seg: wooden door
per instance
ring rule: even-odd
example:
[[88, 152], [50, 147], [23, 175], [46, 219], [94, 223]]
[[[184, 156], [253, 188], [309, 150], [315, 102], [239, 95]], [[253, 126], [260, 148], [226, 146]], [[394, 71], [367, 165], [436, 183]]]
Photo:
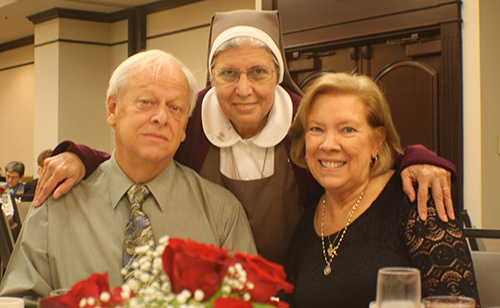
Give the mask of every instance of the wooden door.
[[405, 37], [399, 39], [385, 40], [364, 45], [337, 48], [333, 45], [330, 49], [312, 50], [307, 50], [290, 54], [288, 63], [294, 79], [304, 90], [314, 78], [321, 75], [325, 72], [354, 72], [370, 76], [375, 79], [385, 93], [391, 110], [396, 127], [401, 137], [403, 147], [412, 144], [422, 144], [435, 152], [439, 152], [439, 145], [437, 125], [438, 121], [438, 76], [440, 68], [440, 58], [439, 49], [428, 49], [428, 42], [432, 42], [433, 46], [439, 46], [434, 37], [421, 37], [414, 34], [412, 40]]

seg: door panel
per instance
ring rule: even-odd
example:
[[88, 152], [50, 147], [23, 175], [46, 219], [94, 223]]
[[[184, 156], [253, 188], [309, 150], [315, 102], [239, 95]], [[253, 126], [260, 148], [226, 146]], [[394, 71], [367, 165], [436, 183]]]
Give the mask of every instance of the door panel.
[[437, 151], [438, 144], [437, 135], [437, 95], [438, 91], [437, 72], [433, 69], [419, 62], [413, 61], [402, 61], [391, 64], [387, 67], [374, 78], [385, 92], [387, 100], [391, 108], [391, 111], [396, 128], [400, 135], [402, 146], [404, 147], [411, 144], [424, 144], [427, 148]]
[[[321, 72], [335, 71], [342, 72], [354, 72], [370, 76], [376, 80], [384, 91], [388, 100], [396, 127], [401, 137], [401, 143], [403, 147], [413, 144], [422, 144], [435, 152], [439, 152], [438, 127], [438, 78], [440, 66], [440, 54], [436, 53], [436, 49], [424, 49], [420, 52], [415, 52], [419, 47], [411, 47], [412, 53], [417, 53], [418, 57], [408, 56], [408, 47], [440, 39], [431, 35], [422, 37], [417, 34], [413, 34], [390, 40], [386, 39], [368, 44], [358, 44], [347, 47], [340, 47], [333, 46], [319, 50], [306, 50], [287, 55], [292, 76], [297, 83], [303, 87], [305, 82], [310, 82], [312, 77], [321, 75]], [[306, 61], [316, 64], [307, 66], [299, 63], [306, 63]]]

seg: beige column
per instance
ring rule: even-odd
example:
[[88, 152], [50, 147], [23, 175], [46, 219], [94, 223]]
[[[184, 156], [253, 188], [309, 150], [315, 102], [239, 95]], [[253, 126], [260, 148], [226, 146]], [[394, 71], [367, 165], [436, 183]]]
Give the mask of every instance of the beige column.
[[127, 42], [127, 21], [111, 23], [59, 18], [55, 18], [50, 20], [35, 24], [35, 154], [64, 140], [71, 140], [79, 143], [83, 143], [101, 150], [110, 152], [113, 148], [113, 142], [111, 136], [111, 131], [106, 122], [105, 96], [108, 80], [115, 64], [126, 58]]

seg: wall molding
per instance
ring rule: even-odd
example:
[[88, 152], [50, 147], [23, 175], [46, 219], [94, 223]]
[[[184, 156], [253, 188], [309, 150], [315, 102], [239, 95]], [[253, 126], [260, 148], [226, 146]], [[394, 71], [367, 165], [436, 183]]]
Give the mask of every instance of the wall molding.
[[30, 45], [34, 44], [34, 36], [30, 36], [23, 38], [5, 43], [4, 44], [0, 44], [0, 52], [2, 52]]
[[[27, 17], [34, 25], [57, 18], [61, 18], [110, 23], [124, 20], [128, 20], [128, 53], [131, 55], [143, 49], [146, 43], [146, 19], [148, 14], [162, 11], [198, 2], [205, 0], [163, 0], [144, 5], [122, 10], [112, 13], [104, 13], [78, 10], [59, 8], [54, 8], [46, 11], [31, 15]], [[32, 44], [34, 44], [34, 35], [24, 38], [5, 43], [0, 45], [0, 52], [6, 51]], [[108, 44], [111, 46], [124, 43], [122, 42]], [[84, 42], [74, 41], [77, 43], [85, 43], [94, 44], [90, 42]], [[37, 47], [48, 43], [44, 43], [34, 47]], [[59, 41], [66, 41], [64, 40], [56, 40]]]

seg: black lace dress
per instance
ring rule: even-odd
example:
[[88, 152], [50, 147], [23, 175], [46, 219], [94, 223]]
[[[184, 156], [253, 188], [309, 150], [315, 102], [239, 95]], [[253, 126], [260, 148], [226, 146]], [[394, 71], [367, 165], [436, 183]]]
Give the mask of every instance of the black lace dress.
[[[389, 266], [410, 266], [420, 269], [422, 277], [422, 297], [433, 295], [463, 295], [475, 298], [480, 308], [470, 253], [461, 229], [456, 222], [442, 223], [436, 215], [434, 204], [429, 201], [428, 208], [429, 212], [428, 219], [424, 222], [418, 218], [416, 203], [410, 203], [403, 191], [399, 174], [395, 173], [379, 196], [367, 210], [350, 225], [338, 250], [338, 256], [331, 262], [332, 272], [328, 277], [323, 274], [325, 264], [320, 236], [315, 233], [313, 221], [316, 206], [309, 206], [298, 227], [292, 245], [287, 272], [289, 280], [295, 284], [295, 292], [287, 300], [294, 307], [354, 307], [367, 308], [370, 302], [375, 300], [377, 273], [379, 268]], [[331, 240], [335, 238], [336, 234], [331, 234]]]

